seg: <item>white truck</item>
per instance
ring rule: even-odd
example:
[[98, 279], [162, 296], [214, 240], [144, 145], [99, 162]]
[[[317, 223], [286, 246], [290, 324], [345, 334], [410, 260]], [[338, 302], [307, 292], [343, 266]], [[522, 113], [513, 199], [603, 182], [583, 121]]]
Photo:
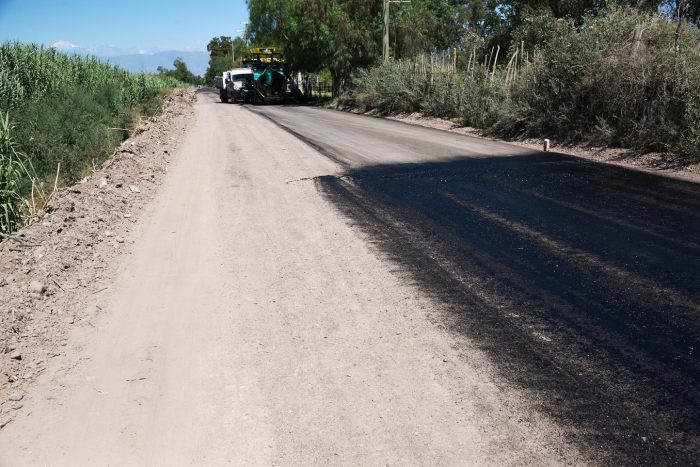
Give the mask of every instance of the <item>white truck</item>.
[[215, 86], [219, 89], [220, 99], [222, 103], [233, 102], [240, 102], [245, 103], [253, 100], [255, 89], [253, 82], [253, 72], [251, 68], [238, 68], [230, 70], [224, 71], [221, 76], [215, 77]]

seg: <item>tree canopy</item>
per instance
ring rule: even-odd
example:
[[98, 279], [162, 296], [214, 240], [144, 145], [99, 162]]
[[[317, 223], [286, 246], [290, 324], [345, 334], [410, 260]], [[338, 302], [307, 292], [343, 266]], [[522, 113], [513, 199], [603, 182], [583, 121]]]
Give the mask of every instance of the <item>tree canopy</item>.
[[[283, 47], [292, 70], [311, 72], [327, 69], [331, 71], [338, 90], [354, 68], [371, 66], [381, 58], [384, 0], [248, 0], [249, 16], [248, 34], [257, 43]], [[390, 40], [391, 56], [398, 59], [426, 52], [440, 52], [453, 49], [461, 50], [477, 41], [486, 49], [497, 45], [507, 51], [514, 39], [513, 33], [526, 21], [539, 17], [567, 18], [580, 26], [586, 18], [593, 17], [610, 3], [605, 0], [411, 0], [410, 3], [390, 3]], [[700, 18], [700, 0], [617, 0], [616, 4], [647, 12], [660, 11], [666, 12], [669, 18], [697, 23]], [[542, 38], [531, 37], [534, 42], [542, 42]], [[516, 34], [518, 41], [523, 39], [522, 34]]]
[[212, 82], [215, 76], [220, 75], [224, 71], [235, 67], [240, 66], [241, 59], [248, 51], [246, 40], [240, 37], [231, 38], [230, 36], [219, 36], [211, 39], [207, 46], [207, 50], [210, 54], [210, 58], [207, 70], [204, 77], [204, 81], [208, 83]]
[[381, 50], [381, 35], [382, 31], [381, 14], [381, 2], [364, 0], [248, 0], [250, 14], [249, 31], [253, 40], [257, 43], [282, 46], [291, 70], [313, 72], [328, 68], [333, 76], [336, 88], [340, 87], [353, 69], [373, 64]]
[[178, 57], [173, 63], [174, 69], [170, 69], [160, 66], [156, 69], [160, 75], [168, 76], [176, 79], [182, 82], [192, 84], [194, 85], [201, 84], [202, 78], [193, 74], [188, 68], [183, 59]]

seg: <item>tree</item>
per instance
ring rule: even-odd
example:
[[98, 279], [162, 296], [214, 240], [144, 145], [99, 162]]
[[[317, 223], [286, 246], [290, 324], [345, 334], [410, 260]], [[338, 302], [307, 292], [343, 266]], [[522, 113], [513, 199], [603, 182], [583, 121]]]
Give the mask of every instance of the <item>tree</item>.
[[468, 21], [468, 6], [472, 4], [466, 0], [412, 0], [411, 3], [399, 4], [391, 4], [391, 11], [390, 38], [392, 57], [397, 58], [411, 57], [430, 50], [445, 50], [457, 45]]
[[227, 36], [219, 36], [211, 39], [207, 46], [207, 50], [210, 54], [210, 58], [207, 69], [205, 73], [204, 80], [207, 83], [211, 83], [215, 76], [219, 75], [225, 70], [230, 68], [232, 64], [232, 60], [231, 56], [233, 52], [231, 37]]
[[[543, 23], [550, 24], [549, 18], [569, 20], [580, 28], [613, 0], [411, 0], [410, 3], [391, 3], [390, 43], [393, 57], [397, 59], [411, 57], [423, 52], [440, 53], [454, 48], [462, 56], [469, 55], [477, 43], [482, 54], [497, 46], [505, 52], [524, 39], [525, 31], [532, 36], [527, 39], [534, 44], [545, 43], [547, 31], [540, 35], [534, 26], [533, 18], [540, 18]], [[345, 81], [355, 68], [372, 66], [380, 59], [383, 24], [383, 0], [248, 0], [249, 14], [249, 35], [260, 44], [282, 47], [293, 71], [312, 72], [329, 69], [333, 77], [335, 95], [341, 90]], [[641, 11], [652, 12], [662, 8], [674, 19], [698, 23], [700, 19], [700, 0], [614, 0], [617, 4], [626, 5]], [[500, 53], [498, 61], [507, 60], [507, 53]], [[512, 34], [519, 29], [524, 29], [516, 36]]]
[[[335, 95], [341, 90], [346, 80], [355, 68], [371, 66], [380, 59], [383, 24], [383, 0], [249, 0], [249, 32], [257, 42], [282, 46], [292, 69], [307, 72], [329, 69], [333, 78]], [[476, 25], [487, 34], [492, 35], [493, 30], [503, 22], [503, 15], [496, 12], [497, 6], [504, 4], [498, 0], [412, 0], [411, 3], [392, 4], [390, 35], [392, 54], [395, 58], [409, 57], [428, 50], [440, 51], [458, 46], [466, 28], [471, 24]]]
[[202, 78], [193, 74], [188, 68], [185, 62], [179, 57], [173, 62], [174, 69], [170, 70], [164, 67], [160, 66], [157, 69], [159, 74], [172, 77], [186, 83], [197, 85], [202, 83]]
[[381, 2], [374, 0], [249, 0], [248, 4], [250, 16], [249, 31], [254, 41], [260, 44], [283, 47], [291, 71], [315, 72], [325, 69], [330, 70], [333, 80], [333, 91], [335, 95], [339, 93], [353, 69], [373, 65], [379, 57], [381, 37]]
[[230, 36], [221, 36], [212, 38], [207, 46], [210, 56], [208, 67], [203, 80], [208, 83], [212, 82], [215, 76], [218, 76], [226, 70], [240, 66], [241, 59], [245, 56], [248, 51], [248, 47], [245, 40], [240, 37], [231, 38]]

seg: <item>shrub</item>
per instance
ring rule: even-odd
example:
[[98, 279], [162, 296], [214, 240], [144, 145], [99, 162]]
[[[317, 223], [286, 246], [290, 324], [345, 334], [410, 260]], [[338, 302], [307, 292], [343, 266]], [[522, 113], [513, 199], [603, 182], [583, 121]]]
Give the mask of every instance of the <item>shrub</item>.
[[352, 79], [352, 90], [345, 98], [345, 102], [364, 110], [376, 109], [383, 113], [409, 113], [418, 111], [428, 115], [449, 118], [460, 118], [465, 124], [484, 128], [492, 125], [497, 119], [506, 94], [501, 91], [500, 74], [498, 80], [489, 79], [480, 67], [473, 73], [456, 74], [444, 69], [430, 66], [429, 59], [424, 58], [413, 61], [389, 61], [374, 68], [358, 70]]
[[572, 23], [564, 20], [554, 20], [560, 25], [547, 43], [536, 49], [528, 70], [517, 81], [511, 91], [511, 105], [495, 128], [504, 134], [550, 135], [569, 140], [608, 143], [643, 151], [674, 151], [690, 161], [698, 157], [700, 133], [700, 115], [698, 111], [700, 99], [700, 35], [697, 28], [687, 25], [677, 51], [674, 46], [676, 25], [657, 14], [644, 14], [628, 9], [608, 9], [594, 18], [588, 18], [584, 26], [577, 29]]

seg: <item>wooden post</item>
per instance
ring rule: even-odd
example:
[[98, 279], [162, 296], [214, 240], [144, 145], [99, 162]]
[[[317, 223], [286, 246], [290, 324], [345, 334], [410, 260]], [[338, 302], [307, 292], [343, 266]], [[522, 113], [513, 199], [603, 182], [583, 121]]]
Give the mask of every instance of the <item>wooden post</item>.
[[513, 65], [514, 59], [516, 59], [518, 55], [518, 51], [516, 49], [516, 51], [508, 62], [506, 70], [507, 70], [506, 79], [506, 83], [507, 85], [512, 74], [514, 78], [514, 69]]
[[383, 58], [385, 62], [389, 60], [389, 7], [390, 5], [389, 0], [383, 0], [384, 8], [384, 20], [383, 43]]
[[432, 54], [431, 53], [430, 74], [430, 87], [432, 88], [433, 83], [434, 67], [433, 62], [434, 58]]
[[631, 51], [631, 57], [635, 57], [641, 41], [644, 29], [643, 29], [641, 24], [637, 24], [633, 32]]
[[492, 47], [489, 55], [487, 56], [485, 56], [485, 74], [488, 78], [488, 71], [490, 67], [491, 59], [493, 55], [493, 47]]
[[494, 77], [496, 68], [498, 56], [500, 51], [500, 44], [499, 46], [498, 44], [496, 53], [493, 64], [493, 70], [491, 76]]

